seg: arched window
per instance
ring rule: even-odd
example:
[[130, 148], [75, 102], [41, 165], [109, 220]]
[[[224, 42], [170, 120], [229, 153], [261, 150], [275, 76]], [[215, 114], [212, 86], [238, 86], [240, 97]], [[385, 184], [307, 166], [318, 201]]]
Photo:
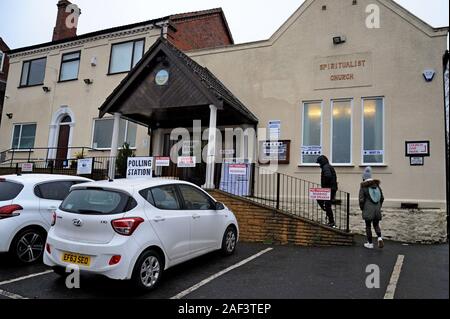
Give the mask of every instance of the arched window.
[[60, 123], [71, 123], [72, 121], [71, 117], [68, 115], [66, 115], [61, 121]]

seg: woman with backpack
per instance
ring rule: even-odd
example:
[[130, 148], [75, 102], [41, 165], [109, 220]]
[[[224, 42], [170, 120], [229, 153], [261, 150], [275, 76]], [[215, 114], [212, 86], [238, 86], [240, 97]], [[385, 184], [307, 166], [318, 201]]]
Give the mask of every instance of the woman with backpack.
[[363, 247], [370, 249], [374, 248], [372, 232], [372, 224], [378, 238], [378, 247], [383, 249], [384, 244], [379, 223], [382, 219], [382, 214], [381, 210], [384, 200], [383, 192], [380, 187], [381, 181], [372, 179], [372, 171], [371, 167], [367, 167], [364, 172], [359, 195], [359, 204], [362, 211], [362, 216], [365, 221], [366, 225], [367, 242]]

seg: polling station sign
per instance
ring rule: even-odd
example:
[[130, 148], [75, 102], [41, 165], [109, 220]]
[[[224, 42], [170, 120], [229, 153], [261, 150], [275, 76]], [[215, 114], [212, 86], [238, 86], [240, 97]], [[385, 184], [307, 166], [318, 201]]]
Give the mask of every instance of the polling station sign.
[[146, 177], [151, 178], [153, 175], [153, 158], [151, 157], [134, 157], [132, 158], [128, 158], [127, 163], [127, 179], [144, 178]]
[[309, 196], [311, 200], [324, 200], [328, 201], [331, 200], [331, 189], [325, 188], [312, 188], [310, 189], [309, 190]]

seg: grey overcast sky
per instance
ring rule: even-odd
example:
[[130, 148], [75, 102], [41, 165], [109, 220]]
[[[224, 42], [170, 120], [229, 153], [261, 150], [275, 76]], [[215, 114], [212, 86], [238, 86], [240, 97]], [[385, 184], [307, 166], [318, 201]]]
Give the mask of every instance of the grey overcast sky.
[[[163, 1], [145, 0], [72, 0], [80, 7], [82, 11], [78, 27], [78, 34], [86, 33], [103, 29], [165, 16], [172, 14], [222, 7], [225, 13], [236, 43], [260, 40], [269, 38], [303, 2], [303, 0], [203, 0], [167, 0]], [[11, 48], [17, 48], [50, 41], [56, 17], [56, 6], [57, 0], [0, 0], [0, 35]], [[445, 26], [449, 24], [449, 0], [395, 0], [401, 5], [434, 27]]]

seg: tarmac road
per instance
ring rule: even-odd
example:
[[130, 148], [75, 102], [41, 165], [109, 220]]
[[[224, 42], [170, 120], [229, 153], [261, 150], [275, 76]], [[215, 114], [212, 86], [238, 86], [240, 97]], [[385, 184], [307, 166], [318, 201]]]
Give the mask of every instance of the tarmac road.
[[[189, 299], [365, 299], [382, 299], [386, 296], [389, 284], [393, 282], [394, 294], [395, 299], [449, 299], [449, 244], [428, 246], [413, 245], [407, 246], [389, 241], [383, 250], [376, 249], [371, 251], [362, 247], [362, 238], [357, 238], [357, 244], [352, 247], [313, 248], [240, 243], [236, 254], [230, 257], [224, 257], [219, 253], [212, 253], [168, 270], [165, 274], [160, 286], [157, 290], [144, 294], [136, 291], [128, 282], [114, 281], [100, 276], [82, 275], [79, 289], [68, 289], [65, 284], [65, 280], [52, 272], [43, 265], [21, 267], [13, 265], [7, 255], [0, 256], [0, 299], [20, 298], [57, 299], [133, 298], [164, 299], [179, 297]], [[380, 272], [380, 287], [372, 289], [366, 287], [367, 265], [378, 265]], [[397, 264], [400, 255], [404, 257], [401, 267]]]

